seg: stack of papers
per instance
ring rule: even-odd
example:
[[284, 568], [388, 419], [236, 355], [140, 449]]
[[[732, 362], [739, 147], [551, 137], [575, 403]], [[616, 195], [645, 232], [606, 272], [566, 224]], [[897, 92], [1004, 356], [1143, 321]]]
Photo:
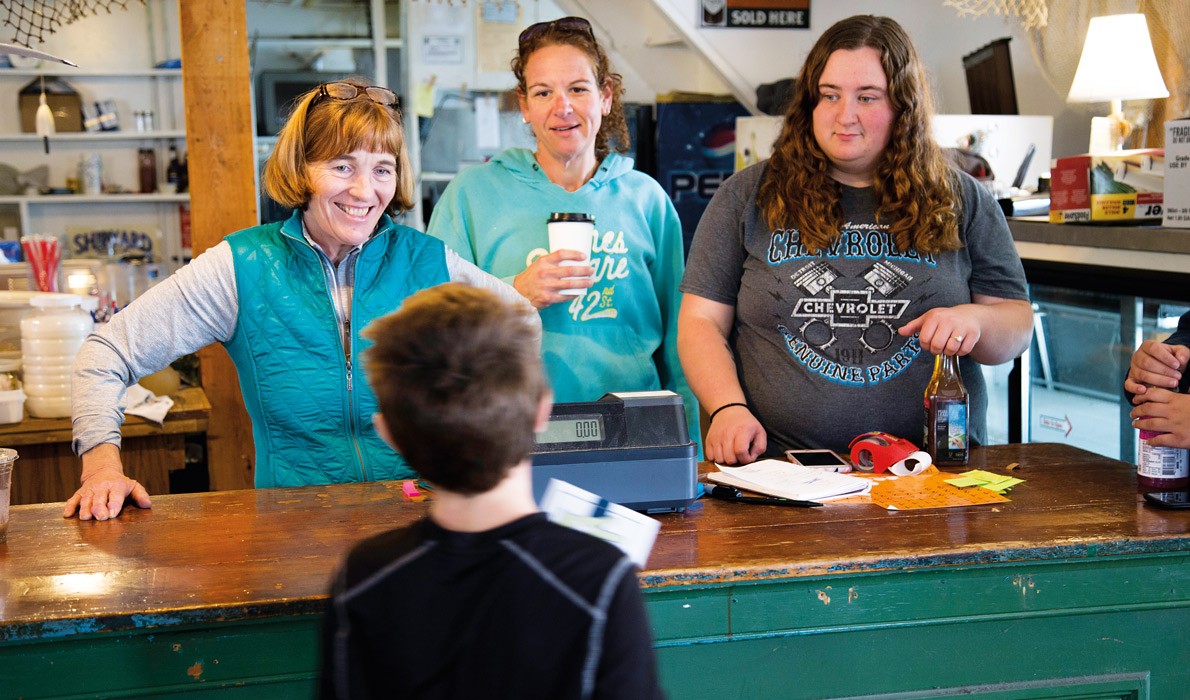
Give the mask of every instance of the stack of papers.
[[661, 522], [651, 518], [559, 479], [551, 478], [547, 484], [540, 505], [551, 521], [589, 534], [619, 547], [640, 568], [644, 568], [660, 528]]
[[866, 494], [871, 486], [871, 480], [822, 469], [813, 468], [773, 459], [765, 459], [740, 467], [719, 466], [720, 471], [710, 473], [706, 476], [711, 481], [772, 496], [797, 500], [821, 501], [829, 499]]
[[971, 470], [955, 478], [946, 479], [946, 483], [962, 488], [973, 486], [979, 486], [1001, 494], [1025, 480], [1009, 476], [1003, 476], [982, 470]]

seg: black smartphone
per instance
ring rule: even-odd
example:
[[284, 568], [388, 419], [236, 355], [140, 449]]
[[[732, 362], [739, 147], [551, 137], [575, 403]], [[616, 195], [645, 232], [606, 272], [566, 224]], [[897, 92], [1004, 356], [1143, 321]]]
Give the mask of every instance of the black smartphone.
[[1175, 509], [1183, 509], [1190, 508], [1190, 490], [1179, 490], [1177, 491], [1145, 492], [1143, 495], [1146, 503], [1160, 508]]
[[851, 462], [833, 451], [828, 449], [794, 449], [785, 451], [785, 455], [788, 461], [804, 466], [824, 469], [842, 473], [850, 472], [853, 468]]

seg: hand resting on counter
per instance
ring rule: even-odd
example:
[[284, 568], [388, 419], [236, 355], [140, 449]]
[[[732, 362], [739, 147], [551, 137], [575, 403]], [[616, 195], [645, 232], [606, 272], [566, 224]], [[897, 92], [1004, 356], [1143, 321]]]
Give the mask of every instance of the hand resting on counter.
[[126, 499], [130, 498], [140, 508], [150, 508], [152, 504], [148, 492], [139, 482], [124, 475], [118, 449], [114, 444], [106, 443], [96, 446], [82, 456], [82, 485], [65, 504], [63, 517], [70, 517], [77, 511], [80, 520], [106, 520], [118, 516]]

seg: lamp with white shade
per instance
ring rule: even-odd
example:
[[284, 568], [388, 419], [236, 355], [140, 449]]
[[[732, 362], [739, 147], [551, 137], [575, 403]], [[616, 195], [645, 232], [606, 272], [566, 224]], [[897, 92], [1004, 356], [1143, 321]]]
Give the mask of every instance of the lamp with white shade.
[[1119, 150], [1132, 130], [1132, 125], [1123, 117], [1122, 100], [1164, 98], [1170, 96], [1157, 64], [1145, 16], [1139, 13], [1093, 17], [1090, 21], [1084, 47], [1068, 97], [1067, 102], [1111, 102], [1111, 113], [1107, 118], [1097, 117], [1092, 120], [1092, 145], [1096, 142], [1096, 132], [1106, 127], [1108, 134], [1108, 145], [1111, 150]]

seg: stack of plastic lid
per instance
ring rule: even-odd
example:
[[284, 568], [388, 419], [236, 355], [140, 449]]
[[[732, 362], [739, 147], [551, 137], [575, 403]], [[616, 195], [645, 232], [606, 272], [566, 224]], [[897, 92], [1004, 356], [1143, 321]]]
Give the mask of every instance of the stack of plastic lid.
[[33, 310], [20, 321], [24, 391], [27, 397], [26, 404], [30, 416], [41, 418], [69, 417], [71, 413], [70, 378], [75, 356], [94, 326], [90, 311], [96, 307], [96, 298], [67, 294], [48, 294], [35, 297], [30, 300]]
[[0, 359], [19, 359], [21, 350], [20, 341], [20, 320], [32, 311], [31, 299], [38, 296], [44, 296], [51, 293], [27, 290], [0, 290]]

